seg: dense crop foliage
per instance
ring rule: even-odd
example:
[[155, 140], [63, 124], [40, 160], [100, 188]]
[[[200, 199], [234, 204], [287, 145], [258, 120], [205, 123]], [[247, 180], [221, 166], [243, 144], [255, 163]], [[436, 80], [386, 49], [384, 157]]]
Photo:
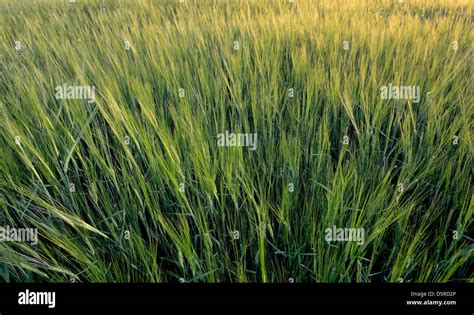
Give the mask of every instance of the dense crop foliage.
[[[38, 229], [38, 243], [0, 241], [0, 281], [189, 282], [307, 282], [470, 282], [473, 278], [472, 215], [474, 211], [472, 160], [473, 95], [472, 86], [472, 1], [341, 1], [284, 0], [174, 1], [130, 0], [26, 1], [0, 0], [0, 226]], [[255, 151], [247, 146], [218, 146], [218, 138], [225, 132], [256, 136]], [[418, 87], [419, 99], [381, 97], [381, 89], [389, 85]], [[327, 240], [327, 228], [363, 230], [360, 242]], [[93, 97], [58, 96], [58, 86], [93, 86]]]

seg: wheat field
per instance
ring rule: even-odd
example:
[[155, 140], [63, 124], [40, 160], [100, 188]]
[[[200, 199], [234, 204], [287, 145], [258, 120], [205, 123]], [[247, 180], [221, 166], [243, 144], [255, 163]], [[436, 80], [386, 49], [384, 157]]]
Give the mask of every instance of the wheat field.
[[[216, 0], [121, 0], [33, 1], [0, 0], [0, 227], [0, 282], [473, 282], [473, 144], [472, 1], [468, 1]], [[20, 230], [33, 232], [20, 242]]]

